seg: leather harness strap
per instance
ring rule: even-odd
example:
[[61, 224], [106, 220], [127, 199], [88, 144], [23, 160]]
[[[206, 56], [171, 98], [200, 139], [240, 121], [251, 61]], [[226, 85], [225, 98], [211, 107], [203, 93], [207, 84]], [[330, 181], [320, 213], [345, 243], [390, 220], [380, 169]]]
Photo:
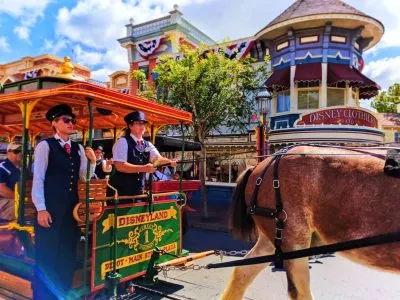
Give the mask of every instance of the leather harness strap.
[[[256, 181], [256, 186], [246, 212], [250, 215], [255, 215], [262, 216], [270, 218], [275, 218], [275, 223], [276, 227], [274, 243], [275, 247], [275, 268], [279, 269], [283, 269], [283, 252], [281, 248], [282, 242], [282, 234], [284, 227], [284, 223], [286, 220], [286, 213], [283, 209], [282, 196], [281, 198], [279, 175], [279, 163], [283, 155], [288, 151], [297, 146], [293, 144], [293, 146], [282, 149], [275, 156], [264, 169]], [[273, 186], [275, 193], [275, 209], [269, 208], [257, 207], [257, 199], [259, 190], [262, 183], [272, 163], [274, 163], [273, 178]]]

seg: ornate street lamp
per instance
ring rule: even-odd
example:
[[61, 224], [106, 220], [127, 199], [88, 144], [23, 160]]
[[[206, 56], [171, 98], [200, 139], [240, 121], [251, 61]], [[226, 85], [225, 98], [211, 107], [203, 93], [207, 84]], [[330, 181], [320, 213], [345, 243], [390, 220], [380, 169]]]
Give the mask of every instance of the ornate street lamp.
[[269, 119], [271, 110], [271, 103], [272, 97], [270, 93], [266, 90], [261, 90], [256, 97], [257, 106], [260, 116], [259, 120], [260, 120], [258, 128], [257, 136], [258, 136], [257, 142], [257, 146], [258, 160], [260, 162], [264, 159], [264, 155], [268, 155], [268, 138], [267, 134], [269, 129], [267, 125], [267, 119]]

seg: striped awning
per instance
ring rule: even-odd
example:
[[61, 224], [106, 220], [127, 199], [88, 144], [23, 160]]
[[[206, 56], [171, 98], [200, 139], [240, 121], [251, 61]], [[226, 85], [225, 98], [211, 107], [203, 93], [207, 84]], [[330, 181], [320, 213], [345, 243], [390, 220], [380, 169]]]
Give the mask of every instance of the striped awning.
[[273, 71], [273, 72], [264, 84], [269, 92], [277, 91], [286, 90], [290, 88], [290, 67], [289, 67], [282, 69]]
[[330, 63], [328, 66], [328, 75], [327, 82], [328, 86], [333, 86], [344, 85], [347, 83], [349, 87], [358, 88], [360, 98], [364, 99], [368, 99], [376, 96], [381, 88], [378, 84], [360, 72], [356, 69], [351, 67], [347, 64], [337, 64]]
[[305, 83], [303, 84], [312, 83], [318, 83], [321, 81], [322, 77], [322, 70], [321, 63], [307, 63], [303, 64], [297, 64], [296, 66], [296, 70], [294, 80], [297, 83]]

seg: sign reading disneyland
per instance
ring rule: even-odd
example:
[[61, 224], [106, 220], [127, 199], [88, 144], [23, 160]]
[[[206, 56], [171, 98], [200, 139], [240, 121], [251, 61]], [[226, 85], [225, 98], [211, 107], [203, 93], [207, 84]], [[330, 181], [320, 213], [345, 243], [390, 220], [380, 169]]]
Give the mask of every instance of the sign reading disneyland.
[[[146, 270], [154, 248], [157, 247], [161, 250], [174, 255], [181, 255], [181, 224], [180, 211], [177, 205], [176, 201], [160, 201], [155, 203], [153, 212], [150, 214], [146, 203], [140, 204], [133, 206], [122, 206], [117, 208], [117, 216], [114, 215], [114, 208], [110, 207], [106, 208], [101, 216], [96, 219], [93, 225], [93, 239], [94, 243], [93, 250], [92, 279], [91, 286], [94, 291], [100, 289], [104, 286], [106, 275], [114, 269], [112, 256], [113, 246], [113, 237], [115, 218], [117, 226], [116, 230], [117, 250], [116, 268], [122, 276], [122, 281], [143, 275]], [[161, 263], [168, 259], [168, 256], [161, 256], [158, 262]]]

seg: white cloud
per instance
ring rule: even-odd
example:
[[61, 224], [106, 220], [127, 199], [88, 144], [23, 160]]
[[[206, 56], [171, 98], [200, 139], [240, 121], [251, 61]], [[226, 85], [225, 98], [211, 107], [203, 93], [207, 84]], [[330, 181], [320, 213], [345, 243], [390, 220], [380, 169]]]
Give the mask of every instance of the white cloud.
[[14, 29], [14, 33], [21, 39], [25, 40], [29, 40], [30, 28], [34, 26], [38, 18], [43, 17], [46, 7], [54, 0], [30, 0], [32, 1], [24, 0], [0, 0], [0, 14], [3, 13], [7, 14], [19, 20], [21, 24]]
[[91, 67], [89, 66], [94, 66], [99, 64], [102, 63], [103, 59], [103, 55], [101, 52], [97, 52], [87, 51], [83, 50], [81, 46], [77, 44], [74, 48], [74, 55], [77, 63], [79, 63]]
[[44, 51], [49, 52], [53, 54], [57, 54], [58, 53], [65, 48], [71, 44], [71, 42], [65, 39], [61, 38], [56, 41], [54, 41], [46, 39], [45, 38], [44, 43], [41, 49], [41, 51]]
[[378, 60], [372, 61], [367, 64], [363, 72], [372, 78], [371, 79], [375, 80], [377, 83], [381, 85], [382, 89], [386, 90], [395, 83], [400, 83], [400, 55], [395, 57], [385, 58]]
[[[120, 46], [116, 39], [126, 36], [126, 30], [125, 26], [133, 16], [135, 23], [139, 23], [163, 16], [167, 15], [173, 8], [173, 2], [181, 6], [196, 3], [204, 3], [216, 0], [176, 0], [172, 2], [168, 0], [81, 0], [72, 8], [63, 7], [58, 12], [56, 20], [56, 35], [61, 39], [67, 40], [75, 44], [74, 48], [75, 60], [81, 64], [94, 67], [101, 66], [100, 68], [91, 72], [94, 79], [105, 81], [109, 79], [108, 75], [118, 70], [129, 70], [128, 57], [125, 49]], [[48, 40], [46, 44], [50, 44]], [[93, 50], [85, 50], [88, 48]]]
[[92, 80], [93, 79], [98, 80], [103, 82], [105, 81], [109, 81], [109, 79], [108, 75], [113, 74], [111, 73], [115, 72], [115, 69], [105, 68], [99, 68], [101, 69], [93, 70], [91, 73]]
[[379, 49], [383, 48], [396, 46], [400, 46], [400, 39], [398, 38], [398, 34], [400, 31], [400, 1], [396, 0], [365, 0], [361, 1], [357, 0], [347, 0], [346, 2], [374, 18], [380, 21], [384, 24], [385, 28], [385, 32], [381, 41], [378, 45], [366, 53], [374, 55]]
[[65, 7], [59, 10], [57, 17], [56, 31], [60, 35], [67, 37], [75, 42], [79, 42], [87, 46], [98, 49], [111, 48], [117, 44], [116, 39], [125, 36], [125, 27], [130, 17], [135, 18], [136, 22], [141, 22], [162, 16], [161, 8], [157, 6], [153, 9], [149, 8], [152, 1], [139, 1], [139, 5], [135, 5], [136, 1], [132, 0], [125, 1], [119, 0], [83, 0], [71, 9]]
[[78, 63], [89, 66], [95, 66], [102, 65], [99, 69], [92, 71], [92, 78], [97, 80], [104, 81], [108, 81], [109, 79], [108, 75], [109, 75], [117, 70], [129, 70], [129, 67], [126, 50], [121, 47], [116, 48], [107, 50], [103, 53], [97, 52], [85, 51], [79, 46], [75, 47], [76, 60]]
[[14, 32], [20, 39], [24, 40], [29, 41], [30, 28], [23, 26], [17, 26], [14, 28]]
[[9, 43], [7, 41], [6, 37], [2, 36], [0, 36], [0, 52], [9, 52], [11, 51]]

